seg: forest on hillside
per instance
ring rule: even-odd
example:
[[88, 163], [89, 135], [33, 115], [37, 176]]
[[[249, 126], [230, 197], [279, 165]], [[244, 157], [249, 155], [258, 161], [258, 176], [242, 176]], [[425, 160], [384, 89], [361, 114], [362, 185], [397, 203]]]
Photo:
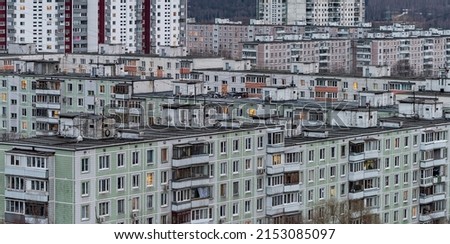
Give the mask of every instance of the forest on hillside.
[[[393, 19], [400, 22], [405, 21], [412, 22], [420, 25], [424, 27], [439, 27], [450, 28], [450, 0], [366, 0], [366, 21], [392, 21]], [[240, 20], [248, 24], [248, 20], [256, 17], [256, 0], [188, 0], [188, 5], [189, 17], [195, 17], [198, 22], [213, 22], [215, 18], [228, 18], [234, 20]], [[402, 13], [404, 9], [408, 9], [408, 15], [401, 18], [396, 18]]]

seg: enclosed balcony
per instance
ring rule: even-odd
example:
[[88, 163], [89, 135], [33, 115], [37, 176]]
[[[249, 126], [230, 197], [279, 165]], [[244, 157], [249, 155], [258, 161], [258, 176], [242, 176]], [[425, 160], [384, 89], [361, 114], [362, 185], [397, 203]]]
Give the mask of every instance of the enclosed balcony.
[[200, 185], [210, 184], [209, 170], [211, 166], [206, 163], [205, 164], [195, 165], [190, 166], [192, 167], [175, 168], [173, 169], [172, 182], [172, 189], [180, 189], [193, 186]]
[[207, 152], [207, 142], [192, 142], [187, 144], [175, 145], [173, 147], [173, 156], [172, 165], [175, 167], [180, 167], [208, 162], [209, 162], [209, 156]]
[[350, 162], [349, 165], [349, 180], [352, 181], [356, 181], [364, 179], [368, 179], [381, 176], [380, 175], [380, 160], [378, 159], [370, 159], [366, 160], [357, 162]]
[[421, 151], [421, 156], [420, 167], [422, 168], [426, 168], [444, 165], [448, 164], [447, 163], [447, 148], [441, 148], [437, 149], [424, 151]]
[[368, 139], [362, 140], [351, 141], [349, 147], [350, 151], [349, 156], [349, 161], [360, 161], [366, 159], [375, 158], [379, 158], [380, 156], [380, 144], [379, 140], [374, 139], [370, 138], [366, 138]]
[[447, 132], [445, 131], [425, 131], [421, 136], [420, 150], [425, 151], [429, 151], [442, 148], [447, 148], [448, 144], [447, 136]]
[[367, 179], [356, 181], [350, 181], [349, 184], [349, 198], [350, 200], [359, 199], [366, 197], [374, 196], [379, 194], [379, 178], [370, 178], [372, 179]]

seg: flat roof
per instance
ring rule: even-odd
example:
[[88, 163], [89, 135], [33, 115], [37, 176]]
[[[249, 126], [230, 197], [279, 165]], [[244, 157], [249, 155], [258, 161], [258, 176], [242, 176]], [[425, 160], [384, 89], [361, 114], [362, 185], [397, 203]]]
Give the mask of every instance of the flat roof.
[[292, 146], [316, 142], [333, 140], [353, 138], [356, 137], [369, 136], [395, 131], [399, 131], [413, 129], [417, 128], [418, 129], [441, 125], [450, 125], [450, 120], [442, 119], [427, 120], [421, 119], [406, 118], [394, 117], [384, 119], [393, 122], [402, 122], [402, 127], [400, 128], [379, 127], [365, 128], [345, 128], [337, 126], [330, 126], [310, 127], [308, 131], [314, 131], [318, 132], [323, 131], [328, 131], [328, 137], [322, 138], [306, 137], [302, 135], [290, 138], [285, 138], [285, 146]]
[[113, 146], [117, 146], [149, 142], [187, 138], [203, 136], [209, 136], [235, 132], [252, 131], [259, 128], [275, 128], [278, 126], [272, 125], [263, 125], [251, 123], [243, 123], [240, 128], [222, 127], [192, 128], [171, 127], [165, 126], [153, 126], [150, 128], [137, 130], [131, 129], [126, 129], [121, 131], [133, 133], [134, 132], [139, 133], [140, 137], [139, 139], [116, 138], [112, 137], [103, 139], [88, 139], [86, 138], [81, 141], [76, 141], [78, 139], [59, 136], [43, 136], [0, 142], [0, 144], [21, 147], [33, 147], [50, 149], [55, 150], [59, 149], [75, 151], [78, 150], [86, 150]]

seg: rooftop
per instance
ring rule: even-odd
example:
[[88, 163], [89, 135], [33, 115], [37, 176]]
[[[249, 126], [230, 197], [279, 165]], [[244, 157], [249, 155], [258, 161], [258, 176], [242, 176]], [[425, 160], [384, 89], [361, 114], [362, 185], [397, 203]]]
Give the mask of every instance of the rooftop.
[[130, 133], [139, 133], [139, 139], [114, 138], [98, 139], [85, 139], [79, 141], [75, 138], [56, 136], [45, 136], [22, 139], [0, 142], [0, 144], [8, 145], [45, 148], [51, 149], [74, 150], [85, 150], [113, 146], [128, 145], [137, 143], [152, 142], [175, 139], [189, 138], [203, 136], [222, 134], [234, 132], [252, 131], [259, 128], [263, 129], [264, 128], [277, 127], [273, 125], [269, 126], [265, 125], [249, 124], [242, 124], [240, 128], [222, 127], [193, 128], [183, 127], [153, 126], [151, 128], [141, 129], [127, 129], [122, 131]]
[[345, 128], [337, 126], [308, 127], [306, 130], [311, 131], [321, 132], [328, 131], [328, 137], [324, 138], [305, 137], [303, 135], [291, 138], [285, 138], [285, 146], [292, 146], [309, 143], [332, 140], [336, 140], [343, 139], [377, 135], [377, 134], [398, 131], [416, 129], [414, 128], [420, 129], [429, 127], [433, 126], [444, 125], [450, 125], [450, 120], [443, 119], [427, 120], [409, 118], [391, 117], [392, 118], [380, 119], [380, 121], [387, 120], [391, 122], [402, 122], [403, 124], [401, 128], [376, 127], [370, 128]]

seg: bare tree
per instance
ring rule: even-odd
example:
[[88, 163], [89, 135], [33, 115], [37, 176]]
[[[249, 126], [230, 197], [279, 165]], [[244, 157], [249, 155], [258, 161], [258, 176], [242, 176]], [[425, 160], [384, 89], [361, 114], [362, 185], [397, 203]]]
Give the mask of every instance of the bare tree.
[[380, 222], [379, 215], [371, 212], [371, 209], [364, 206], [364, 200], [351, 200], [339, 201], [334, 198], [332, 198], [325, 201], [318, 203], [313, 209], [312, 223], [317, 224], [349, 224], [353, 223], [368, 224], [375, 224]]

